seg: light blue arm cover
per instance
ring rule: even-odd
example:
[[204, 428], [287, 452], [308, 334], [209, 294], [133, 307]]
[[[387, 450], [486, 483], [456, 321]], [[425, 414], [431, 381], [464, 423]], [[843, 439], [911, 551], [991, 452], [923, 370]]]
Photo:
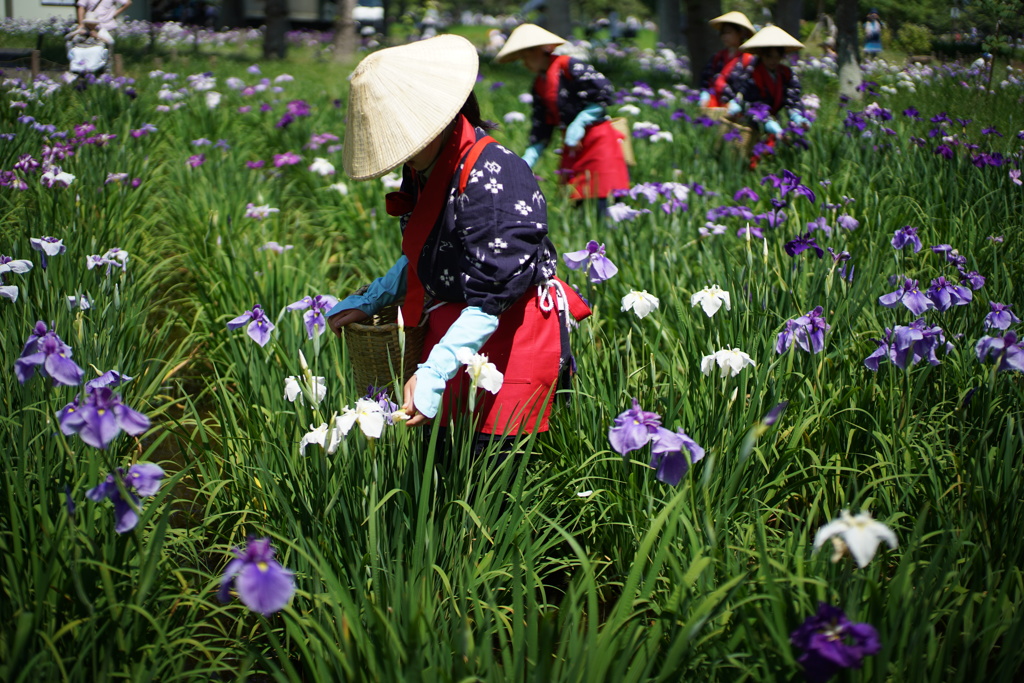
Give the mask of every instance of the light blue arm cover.
[[498, 327], [499, 318], [484, 312], [478, 307], [472, 306], [464, 309], [439, 342], [432, 348], [426, 361], [420, 365], [415, 374], [417, 381], [412, 401], [417, 411], [430, 418], [436, 417], [442, 395], [448, 380], [455, 376], [461, 365], [456, 356], [458, 350], [463, 347], [469, 348], [473, 353], [477, 353]]
[[526, 149], [522, 156], [522, 158], [532, 170], [533, 167], [539, 159], [546, 146], [544, 143], [536, 143]]
[[795, 125], [800, 126], [805, 126], [809, 125], [809, 120], [798, 111], [794, 109], [789, 111], [790, 122]]
[[767, 133], [775, 135], [782, 135], [782, 129], [780, 125], [777, 121], [773, 120], [769, 120], [764, 124], [764, 128]]
[[564, 142], [566, 146], [573, 147], [580, 143], [585, 135], [587, 126], [600, 121], [604, 119], [605, 115], [604, 108], [600, 105], [590, 105], [581, 111], [573, 121], [567, 126], [564, 137]]
[[400, 299], [406, 291], [406, 272], [408, 261], [406, 256], [402, 255], [391, 269], [383, 276], [373, 281], [365, 293], [351, 295], [338, 303], [325, 315], [329, 317], [344, 310], [357, 309], [372, 316], [382, 308]]
[[742, 102], [738, 99], [732, 99], [727, 105], [727, 113], [732, 116], [738, 114], [742, 109]]
[[699, 106], [706, 106], [706, 105], [710, 99], [710, 92], [706, 90], [702, 90], [699, 96], [698, 103]]

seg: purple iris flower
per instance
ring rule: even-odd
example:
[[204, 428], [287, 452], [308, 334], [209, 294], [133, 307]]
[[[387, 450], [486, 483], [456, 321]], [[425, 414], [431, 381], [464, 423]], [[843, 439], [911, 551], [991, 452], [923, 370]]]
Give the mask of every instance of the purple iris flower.
[[115, 387], [133, 380], [133, 377], [125, 375], [115, 370], [109, 370], [98, 377], [88, 381], [85, 384], [86, 389], [91, 389], [101, 387]]
[[819, 306], [806, 314], [786, 321], [785, 329], [777, 335], [776, 352], [781, 354], [788, 350], [795, 342], [797, 346], [806, 352], [814, 354], [819, 353], [824, 348], [824, 335], [830, 328], [823, 316], [823, 307]]
[[990, 302], [991, 311], [986, 317], [984, 321], [984, 325], [986, 329], [990, 329], [1007, 330], [1012, 324], [1021, 323], [1020, 319], [1010, 310], [1011, 305], [994, 302]]
[[752, 237], [760, 239], [764, 239], [763, 231], [759, 227], [748, 225], [743, 228], [740, 228], [737, 232], [737, 236], [744, 239], [748, 234]]
[[644, 411], [640, 408], [638, 401], [634, 397], [632, 408], [625, 411], [615, 418], [613, 427], [609, 429], [609, 440], [614, 450], [624, 457], [630, 452], [641, 448], [651, 441], [661, 427], [661, 418], [657, 413]]
[[954, 155], [953, 151], [951, 147], [945, 144], [942, 144], [935, 147], [934, 153], [941, 156], [947, 160], [952, 159]]
[[256, 160], [254, 161], [249, 161], [245, 162], [247, 167], [250, 169], [258, 169], [263, 168], [266, 162], [262, 160]]
[[265, 346], [270, 339], [270, 333], [276, 327], [266, 316], [260, 304], [256, 304], [251, 311], [247, 311], [241, 315], [233, 319], [227, 323], [227, 327], [230, 331], [245, 325], [248, 321], [247, 334], [262, 347]]
[[126, 476], [122, 468], [118, 468], [116, 477], [124, 476], [123, 487], [131, 499], [131, 503], [123, 499], [114, 474], [109, 474], [104, 482], [86, 492], [88, 498], [97, 502], [106, 498], [113, 502], [115, 514], [115, 532], [124, 533], [133, 529], [139, 521], [135, 508], [139, 506], [140, 501], [139, 496], [153, 496], [159, 491], [160, 480], [164, 475], [163, 469], [154, 463], [139, 463], [130, 467]]
[[902, 111], [903, 116], [916, 120], [921, 120], [920, 114], [918, 110], [914, 107], [910, 107]]
[[816, 230], [820, 230], [830, 236], [832, 228], [826, 223], [826, 219], [824, 217], [820, 217], [807, 224], [808, 234]]
[[203, 165], [206, 159], [205, 154], [196, 154], [198, 155], [193, 155], [188, 158], [188, 165], [193, 168], [196, 168]]
[[307, 296], [285, 308], [290, 311], [307, 310], [303, 317], [309, 340], [318, 334], [323, 334], [327, 327], [326, 319], [324, 314], [338, 303], [338, 299], [329, 295], [317, 295], [313, 297]]
[[824, 251], [816, 242], [809, 232], [802, 235], [798, 235], [784, 245], [784, 248], [787, 254], [794, 256], [806, 250], [811, 249], [817, 254], [818, 258], [823, 258]]
[[955, 305], [967, 305], [973, 298], [973, 293], [969, 288], [948, 282], [944, 277], [940, 276], [932, 281], [926, 296], [934, 303], [936, 310], [943, 312]]
[[619, 271], [612, 261], [605, 256], [605, 245], [591, 239], [584, 250], [563, 253], [563, 260], [569, 269], [576, 270], [586, 268], [590, 282], [596, 284], [604, 281], [614, 276]]
[[239, 598], [246, 607], [265, 616], [283, 609], [291, 598], [295, 590], [293, 574], [274, 559], [274, 551], [268, 538], [256, 539], [250, 538], [245, 551], [234, 547], [233, 552], [236, 557], [229, 562], [224, 572], [218, 598], [225, 603], [230, 600], [232, 589], [236, 589]]
[[391, 419], [391, 415], [399, 409], [399, 406], [391, 400], [388, 387], [378, 387], [370, 385], [367, 390], [367, 394], [362, 398], [376, 402], [381, 408], [385, 417], [385, 424], [389, 423]]
[[860, 225], [858, 221], [848, 214], [839, 214], [836, 220], [837, 225], [842, 228], [850, 231], [857, 229]]
[[922, 245], [920, 239], [917, 235], [917, 228], [907, 225], [895, 231], [894, 235], [891, 241], [893, 248], [899, 250], [903, 249], [908, 244], [912, 246], [914, 253], [918, 253], [922, 249]]
[[767, 121], [771, 116], [771, 109], [769, 105], [761, 102], [752, 102], [748, 108], [748, 113], [753, 120], [760, 123]]
[[740, 202], [738, 201], [748, 200], [752, 202], [757, 202], [759, 199], [759, 195], [754, 190], [744, 186], [734, 194], [734, 201]]
[[980, 289], [984, 286], [986, 281], [985, 277], [980, 274], [976, 271], [967, 271], [961, 268], [959, 272], [961, 276], [961, 282], [969, 286], [972, 290], [976, 291]]
[[761, 222], [766, 222], [770, 228], [776, 228], [787, 220], [787, 215], [784, 210], [779, 209], [773, 211], [755, 215], [754, 220]]
[[966, 265], [967, 259], [949, 244], [941, 244], [930, 247], [934, 253], [944, 254], [947, 262], [951, 263], [960, 268]]
[[835, 252], [830, 246], [828, 250], [833, 259], [833, 263], [842, 263], [839, 272], [840, 277], [851, 283], [853, 283], [854, 265], [845, 263], [853, 258], [848, 251]]
[[984, 336], [977, 342], [975, 350], [979, 361], [983, 362], [990, 357], [996, 358], [999, 362], [997, 369], [1001, 371], [1012, 370], [1024, 372], [1024, 344], [1018, 342], [1016, 333], [1010, 329], [1003, 337], [993, 336]]
[[35, 250], [41, 252], [41, 267], [45, 269], [48, 265], [47, 257], [58, 255], [65, 253], [66, 248], [61, 239], [49, 236], [45, 236], [38, 238], [30, 238], [30, 246]]
[[771, 409], [762, 417], [761, 422], [764, 426], [769, 427], [774, 425], [785, 411], [788, 407], [789, 403], [788, 401], [782, 401]]
[[651, 213], [649, 209], [644, 209], [636, 210], [621, 202], [616, 203], [608, 206], [606, 210], [606, 214], [613, 222], [618, 223], [623, 221], [632, 220], [643, 214]]
[[803, 666], [805, 679], [813, 683], [823, 683], [843, 669], [860, 668], [864, 657], [879, 653], [881, 646], [876, 628], [866, 623], [852, 623], [840, 609], [823, 602], [819, 604], [817, 613], [807, 618], [804, 623], [790, 634], [790, 642], [803, 653], [796, 660]]
[[885, 339], [877, 340], [878, 348], [863, 362], [871, 371], [877, 371], [880, 359], [887, 358], [900, 369], [904, 369], [925, 359], [932, 365], [940, 364], [935, 352], [941, 347], [948, 354], [952, 349], [952, 345], [946, 341], [943, 330], [937, 326], [929, 327], [922, 317], [908, 326], [898, 326], [891, 330], [887, 329]]
[[137, 436], [148, 430], [150, 425], [149, 418], [123, 404], [120, 396], [107, 386], [101, 386], [86, 390], [84, 401], [80, 401], [78, 397], [56, 414], [62, 431], [66, 435], [77, 434], [88, 445], [101, 449], [106, 449], [122, 430], [133, 436]]
[[39, 321], [23, 347], [22, 355], [15, 361], [14, 369], [20, 383], [23, 384], [34, 375], [36, 368], [40, 368], [42, 373], [52, 378], [54, 385], [61, 384], [69, 386], [78, 386], [82, 381], [85, 371], [71, 360], [72, 349], [61, 340], [54, 331], [48, 330], [44, 322]]
[[293, 152], [289, 151], [284, 153], [274, 155], [273, 162], [274, 167], [278, 167], [293, 165], [300, 163], [303, 159], [298, 155]]
[[904, 284], [894, 292], [879, 297], [879, 304], [891, 308], [902, 302], [914, 315], [921, 315], [926, 311], [935, 307], [934, 303], [919, 290], [917, 281], [904, 277]]
[[659, 428], [653, 440], [650, 467], [657, 469], [656, 478], [660, 481], [671, 486], [677, 486], [688, 470], [690, 465], [700, 461], [705, 455], [704, 449], [679, 428], [675, 433], [663, 428]]

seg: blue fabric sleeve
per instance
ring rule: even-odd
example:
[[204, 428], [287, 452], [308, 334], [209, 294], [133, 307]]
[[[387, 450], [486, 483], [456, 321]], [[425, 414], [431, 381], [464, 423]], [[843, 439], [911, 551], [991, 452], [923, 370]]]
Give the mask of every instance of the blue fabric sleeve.
[[739, 113], [742, 109], [742, 102], [738, 99], [734, 99], [729, 101], [727, 107], [727, 113], [730, 115], [735, 115]]
[[383, 276], [373, 281], [365, 293], [351, 295], [340, 301], [325, 315], [329, 317], [344, 310], [357, 309], [371, 316], [378, 312], [383, 307], [395, 302], [403, 296], [406, 290], [406, 272], [408, 261], [406, 256], [402, 255], [391, 269]]
[[709, 101], [711, 96], [710, 92], [706, 90], [702, 90], [699, 95], [698, 104], [700, 106], [706, 106]]
[[604, 107], [600, 105], [589, 105], [580, 112], [571, 123], [567, 126], [564, 137], [564, 142], [567, 146], [574, 147], [582, 140], [586, 132], [586, 128], [591, 125], [604, 119], [605, 115]]
[[471, 306], [464, 309], [439, 342], [432, 348], [426, 361], [420, 365], [416, 373], [417, 382], [413, 397], [414, 406], [418, 411], [430, 419], [436, 416], [447, 381], [454, 377], [461, 365], [457, 357], [458, 350], [464, 347], [476, 354], [498, 327], [499, 318], [486, 313], [477, 307]]
[[528, 147], [523, 154], [522, 158], [531, 169], [539, 159], [546, 146], [544, 143], [537, 143]]
[[798, 126], [804, 126], [809, 124], [808, 120], [803, 114], [799, 112], [794, 110], [789, 110], [789, 118], [791, 123]]
[[764, 124], [764, 128], [767, 133], [775, 135], [782, 135], [782, 129], [780, 125], [777, 121], [773, 120], [769, 120]]

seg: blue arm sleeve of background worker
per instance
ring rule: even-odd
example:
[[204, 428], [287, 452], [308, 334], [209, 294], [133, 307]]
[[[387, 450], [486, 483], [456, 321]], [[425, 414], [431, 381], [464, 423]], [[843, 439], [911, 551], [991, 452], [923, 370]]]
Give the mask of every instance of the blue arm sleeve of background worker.
[[344, 310], [357, 309], [371, 316], [378, 312], [383, 307], [395, 302], [403, 296], [406, 290], [406, 272], [408, 261], [406, 256], [402, 255], [391, 269], [383, 276], [373, 281], [365, 293], [351, 295], [338, 303], [325, 315], [329, 317]]
[[782, 135], [782, 129], [780, 125], [777, 121], [773, 120], [769, 120], [764, 124], [764, 128], [767, 133], [775, 135]]
[[581, 142], [585, 134], [587, 126], [602, 120], [606, 114], [603, 106], [599, 105], [590, 105], [581, 111], [571, 123], [567, 126], [564, 137], [564, 144], [572, 148]]
[[795, 110], [790, 110], [789, 115], [790, 122], [795, 125], [800, 126], [805, 126], [809, 125], [808, 119], [799, 112]]
[[497, 328], [499, 318], [486, 313], [478, 307], [472, 306], [464, 309], [439, 342], [432, 348], [426, 361], [420, 365], [415, 374], [417, 381], [412, 401], [417, 411], [430, 418], [436, 417], [446, 382], [454, 377], [461, 365], [457, 357], [458, 349], [466, 347], [476, 354]]
[[734, 99], [729, 101], [727, 105], [727, 113], [730, 115], [735, 115], [739, 113], [742, 109], [742, 102], [738, 99]]
[[537, 142], [526, 149], [521, 158], [527, 163], [527, 164], [531, 169], [539, 159], [541, 154], [545, 150], [546, 144]]
[[707, 105], [707, 104], [710, 99], [710, 92], [706, 90], [702, 90], [699, 97], [698, 101], [698, 105], [703, 107]]

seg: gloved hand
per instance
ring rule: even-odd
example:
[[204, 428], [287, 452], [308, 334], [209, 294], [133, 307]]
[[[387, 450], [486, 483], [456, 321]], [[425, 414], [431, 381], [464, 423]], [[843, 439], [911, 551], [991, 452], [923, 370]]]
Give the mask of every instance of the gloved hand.
[[604, 108], [599, 105], [590, 105], [579, 113], [576, 117], [567, 127], [564, 136], [564, 144], [568, 147], [574, 147], [580, 143], [585, 135], [587, 126], [602, 120], [605, 115]]
[[432, 348], [426, 361], [420, 365], [416, 373], [416, 384], [413, 396], [414, 408], [428, 418], [436, 416], [447, 381], [453, 378], [462, 365], [457, 358], [458, 349], [468, 347], [475, 355], [498, 327], [498, 318], [482, 311], [479, 307], [472, 306], [464, 309], [439, 342]]
[[805, 117], [799, 112], [795, 110], [791, 110], [789, 113], [790, 122], [794, 125], [799, 126], [809, 126], [809, 120]]
[[739, 100], [735, 99], [728, 102], [727, 107], [726, 106], [728, 115], [733, 116], [739, 114], [742, 110], [742, 104]]
[[772, 134], [778, 136], [782, 134], [782, 129], [779, 123], [773, 119], [764, 124], [764, 128], [767, 133]]
[[371, 316], [384, 307], [396, 301], [403, 296], [406, 290], [406, 272], [408, 261], [406, 256], [402, 255], [385, 275], [373, 281], [365, 293], [352, 295], [340, 301], [326, 314], [327, 318], [342, 311], [350, 309], [357, 309]]
[[536, 143], [526, 149], [521, 158], [528, 164], [531, 170], [539, 159], [541, 154], [545, 148], [544, 143]]
[[702, 107], [706, 106], [709, 101], [710, 101], [711, 95], [709, 91], [703, 90], [700, 94], [698, 101], [698, 105]]

